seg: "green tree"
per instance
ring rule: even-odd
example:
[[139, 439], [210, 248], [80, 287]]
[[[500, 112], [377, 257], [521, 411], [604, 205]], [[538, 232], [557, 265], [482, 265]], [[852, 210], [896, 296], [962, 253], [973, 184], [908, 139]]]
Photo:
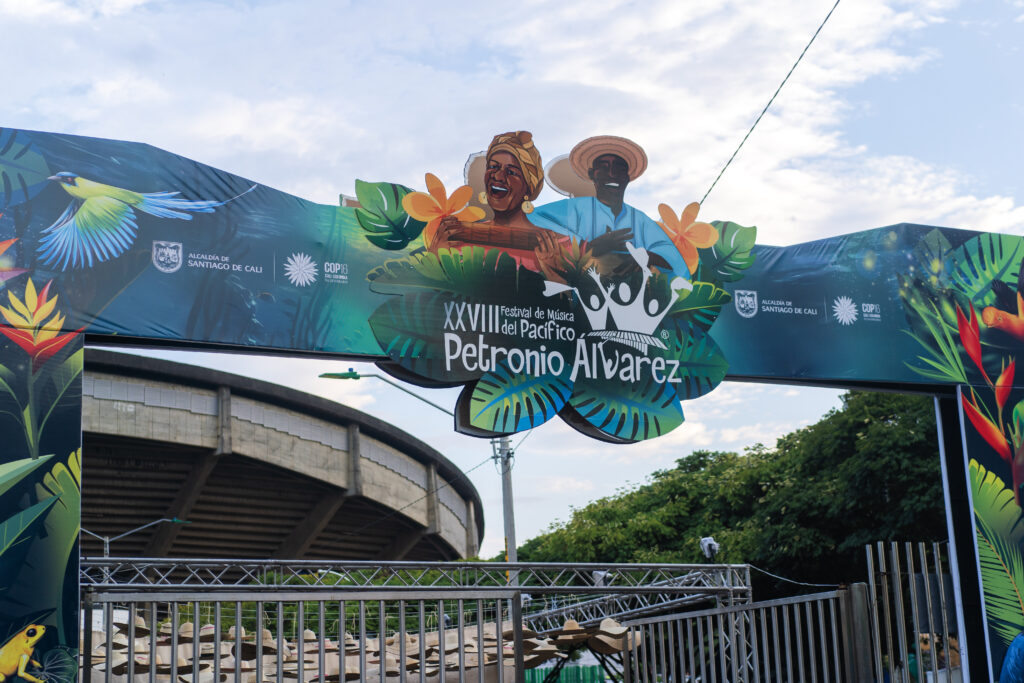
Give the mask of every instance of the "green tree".
[[[526, 542], [519, 551], [523, 561], [633, 562], [702, 562], [698, 539], [711, 534], [723, 546], [718, 561], [747, 562], [775, 574], [810, 583], [835, 583], [865, 579], [864, 544], [879, 540], [944, 540], [946, 533], [933, 403], [928, 397], [852, 392], [844, 395], [842, 408], [830, 411], [817, 423], [781, 437], [773, 450], [759, 445], [738, 453], [698, 451], [678, 460], [674, 469], [655, 472], [645, 484], [574, 510], [571, 519]], [[793, 586], [762, 575], [755, 585], [759, 596], [796, 592]]]

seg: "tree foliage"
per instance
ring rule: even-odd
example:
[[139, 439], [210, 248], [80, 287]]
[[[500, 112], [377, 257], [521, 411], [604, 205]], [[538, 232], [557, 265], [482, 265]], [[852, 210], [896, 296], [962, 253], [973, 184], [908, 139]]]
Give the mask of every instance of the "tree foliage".
[[[864, 580], [866, 568], [863, 545], [880, 540], [938, 540], [946, 538], [944, 509], [933, 402], [928, 397], [852, 392], [844, 395], [842, 407], [826, 414], [819, 422], [781, 437], [773, 450], [759, 445], [738, 453], [698, 451], [677, 460], [675, 468], [654, 473], [646, 484], [597, 500], [573, 512], [571, 519], [526, 542], [518, 552], [522, 561], [617, 562], [703, 562], [698, 540], [710, 534], [722, 545], [717, 561], [752, 564], [773, 573], [799, 581], [829, 583]], [[755, 586], [760, 596], [793, 592], [793, 587], [763, 577]]]

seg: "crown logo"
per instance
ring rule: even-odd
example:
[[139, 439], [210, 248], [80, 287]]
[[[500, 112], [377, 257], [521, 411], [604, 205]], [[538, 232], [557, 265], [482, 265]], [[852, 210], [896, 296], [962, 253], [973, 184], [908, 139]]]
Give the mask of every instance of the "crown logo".
[[648, 265], [649, 255], [646, 250], [627, 242], [626, 249], [645, 275], [637, 292], [632, 292], [630, 285], [624, 281], [604, 286], [596, 270], [592, 268], [587, 272], [597, 285], [597, 292], [585, 298], [578, 288], [561, 283], [545, 281], [544, 295], [548, 297], [571, 290], [580, 301], [592, 330], [583, 336], [591, 336], [624, 344], [645, 353], [650, 345], [663, 349], [667, 347], [653, 333], [679, 297], [680, 289], [692, 290], [692, 285], [683, 278], [677, 277], [669, 284], [673, 295], [662, 305], [656, 300], [645, 303], [646, 288], [653, 274]]

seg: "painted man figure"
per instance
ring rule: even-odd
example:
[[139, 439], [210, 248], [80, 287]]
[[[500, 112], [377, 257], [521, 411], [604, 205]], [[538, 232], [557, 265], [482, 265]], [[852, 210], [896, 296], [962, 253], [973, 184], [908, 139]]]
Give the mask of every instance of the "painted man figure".
[[624, 202], [625, 188], [645, 171], [647, 164], [646, 155], [641, 147], [630, 140], [614, 136], [597, 136], [586, 139], [575, 146], [569, 156], [572, 169], [582, 178], [589, 178], [594, 184], [595, 196], [570, 198], [537, 207], [529, 216], [530, 223], [587, 242], [611, 240], [621, 245], [621, 251], [625, 254], [625, 243], [629, 242], [663, 259], [674, 274], [685, 277], [690, 274], [681, 255], [661, 227], [642, 212]]

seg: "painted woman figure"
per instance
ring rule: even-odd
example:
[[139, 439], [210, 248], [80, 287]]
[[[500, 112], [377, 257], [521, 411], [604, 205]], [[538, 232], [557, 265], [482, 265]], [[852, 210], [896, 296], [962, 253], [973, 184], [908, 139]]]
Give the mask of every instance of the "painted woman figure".
[[479, 193], [479, 203], [486, 206], [491, 216], [488, 220], [474, 223], [464, 223], [451, 216], [442, 221], [433, 241], [429, 246], [431, 250], [464, 244], [473, 244], [496, 247], [508, 253], [528, 269], [539, 270], [541, 263], [550, 261], [561, 251], [558, 242], [562, 238], [553, 232], [539, 228], [530, 222], [527, 215], [534, 210], [532, 202], [543, 188], [544, 173], [541, 157], [529, 131], [516, 131], [495, 135], [484, 156], [482, 166], [479, 158], [471, 157], [467, 165], [468, 182], [475, 188], [482, 188]]

